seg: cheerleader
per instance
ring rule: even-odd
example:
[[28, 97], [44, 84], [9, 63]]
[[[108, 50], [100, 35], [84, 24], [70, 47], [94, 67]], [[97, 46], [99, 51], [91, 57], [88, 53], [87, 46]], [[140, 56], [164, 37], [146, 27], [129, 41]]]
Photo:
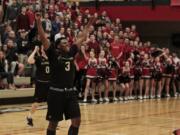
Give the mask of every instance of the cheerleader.
[[86, 76], [87, 80], [86, 81], [86, 85], [85, 89], [84, 98], [83, 102], [87, 102], [87, 97], [90, 85], [91, 81], [92, 83], [92, 102], [96, 102], [97, 101], [94, 96], [94, 92], [95, 88], [94, 86], [95, 86], [93, 82], [93, 81], [96, 77], [97, 60], [95, 57], [95, 55], [94, 51], [90, 51], [90, 57], [88, 61], [88, 64]]
[[135, 55], [134, 64], [135, 62], [134, 67], [134, 92], [136, 97], [140, 99], [142, 99], [142, 91], [139, 93], [139, 97], [138, 95], [138, 91], [141, 91], [139, 90], [140, 86], [140, 81], [142, 76], [142, 72], [141, 61], [139, 55]]
[[127, 101], [129, 97], [128, 98], [129, 94], [129, 90], [130, 76], [130, 66], [128, 61], [126, 61], [124, 65], [121, 69], [121, 72], [118, 79], [119, 79], [120, 87], [121, 85], [122, 89], [120, 93], [120, 100], [122, 100], [122, 96], [124, 93], [124, 100]]
[[164, 72], [163, 76], [164, 76], [163, 80], [163, 84], [165, 84], [166, 97], [170, 97], [170, 92], [169, 94], [170, 87], [170, 83], [174, 70], [174, 68], [171, 58], [168, 57], [164, 64]]
[[110, 56], [108, 58], [108, 68], [110, 72], [110, 75], [108, 79], [109, 80], [109, 84], [112, 84], [113, 90], [113, 101], [117, 101], [118, 100], [116, 96], [116, 91], [117, 87], [116, 83], [117, 79], [117, 70], [120, 68], [118, 62], [116, 62], [114, 57]]
[[99, 100], [101, 102], [103, 101], [102, 96], [102, 92], [101, 90], [102, 82], [106, 83], [105, 84], [105, 94], [104, 101], [109, 102], [108, 93], [109, 93], [109, 89], [108, 76], [109, 76], [108, 73], [107, 67], [108, 67], [106, 58], [105, 57], [105, 51], [103, 50], [101, 50], [99, 55], [98, 62], [97, 74], [98, 84]]
[[76, 71], [75, 82], [74, 82], [79, 94], [79, 97], [81, 97], [82, 91], [84, 88], [84, 84], [86, 72], [86, 67], [88, 59], [88, 57], [85, 51], [85, 46], [83, 45], [81, 46], [79, 51], [75, 57], [75, 58], [74, 62], [76, 67]]
[[180, 60], [177, 64], [177, 69], [178, 67], [177, 72], [177, 76], [178, 88], [178, 92], [180, 92]]
[[154, 63], [152, 64], [153, 66], [151, 67], [153, 67], [151, 75], [152, 80], [151, 81], [151, 98], [155, 98], [155, 94], [156, 86], [157, 84], [157, 98], [161, 98], [162, 87], [161, 82], [162, 84], [162, 64], [160, 63], [160, 59], [161, 58], [157, 57], [154, 59]]
[[129, 91], [129, 97], [130, 99], [134, 99], [134, 97], [132, 96], [134, 88], [134, 70], [133, 57], [134, 57], [132, 54], [131, 56], [128, 60], [128, 61], [130, 65], [130, 78]]
[[173, 55], [173, 60], [172, 58], [174, 70], [172, 79], [172, 83], [174, 95], [174, 97], [177, 97], [178, 95], [177, 91], [178, 87], [178, 62], [179, 60], [175, 53]]
[[142, 84], [145, 84], [145, 93], [143, 98], [145, 99], [149, 97], [150, 82], [150, 76], [151, 78], [150, 73], [150, 66], [149, 55], [145, 53], [144, 55], [144, 59], [142, 61], [142, 77], [140, 81], [140, 94], [141, 96], [144, 85]]

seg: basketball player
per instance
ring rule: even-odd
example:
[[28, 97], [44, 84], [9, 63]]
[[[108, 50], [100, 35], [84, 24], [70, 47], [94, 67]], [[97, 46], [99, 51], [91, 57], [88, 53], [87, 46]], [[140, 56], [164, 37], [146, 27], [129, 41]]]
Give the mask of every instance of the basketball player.
[[49, 88], [49, 85], [50, 71], [48, 57], [47, 57], [42, 45], [39, 49], [39, 46], [36, 46], [34, 50], [31, 54], [28, 59], [28, 63], [31, 64], [35, 64], [36, 66], [36, 79], [35, 86], [34, 103], [32, 105], [31, 109], [27, 117], [27, 124], [31, 126], [33, 126], [33, 121], [32, 116], [35, 112], [38, 106], [38, 103], [43, 102], [47, 100], [47, 96]]
[[79, 49], [82, 42], [86, 40], [89, 29], [94, 20], [94, 18], [90, 19], [90, 20], [87, 25], [82, 32], [80, 32], [76, 39], [75, 43], [70, 47], [66, 38], [64, 37], [57, 39], [55, 45], [51, 45], [45, 35], [45, 33], [42, 27], [41, 20], [41, 15], [37, 12], [35, 16], [39, 35], [48, 57], [49, 58], [51, 74], [50, 81], [50, 87], [47, 101], [48, 105], [48, 110], [46, 119], [50, 122], [49, 123], [47, 130], [47, 135], [56, 135], [56, 128], [58, 124], [58, 122], [63, 120], [63, 116], [64, 114], [66, 120], [71, 118], [71, 125], [68, 132], [68, 135], [78, 135], [81, 118], [80, 112], [80, 108], [78, 102], [76, 91], [73, 87], [75, 72], [74, 58]]

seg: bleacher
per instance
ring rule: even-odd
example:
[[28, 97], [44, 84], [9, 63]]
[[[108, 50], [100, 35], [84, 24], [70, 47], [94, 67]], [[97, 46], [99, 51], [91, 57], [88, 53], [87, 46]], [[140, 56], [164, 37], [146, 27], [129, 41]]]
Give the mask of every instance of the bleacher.
[[[21, 86], [22, 85], [26, 86], [30, 85], [30, 79], [32, 78], [28, 77], [14, 77], [14, 82], [16, 86]], [[5, 78], [3, 81], [4, 86], [5, 85], [7, 85], [7, 82]]]

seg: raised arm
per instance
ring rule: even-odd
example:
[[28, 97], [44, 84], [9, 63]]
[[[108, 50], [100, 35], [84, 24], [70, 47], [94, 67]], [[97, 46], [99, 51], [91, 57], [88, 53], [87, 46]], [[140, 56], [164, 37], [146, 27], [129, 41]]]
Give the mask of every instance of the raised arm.
[[39, 35], [42, 42], [42, 46], [43, 45], [45, 50], [47, 50], [49, 48], [50, 44], [48, 38], [47, 39], [46, 34], [43, 29], [42, 24], [41, 17], [40, 13], [36, 13], [35, 16], [37, 26], [38, 32]]
[[28, 60], [27, 60], [29, 64], [34, 64], [35, 62], [35, 58], [34, 58], [36, 53], [39, 49], [39, 47], [37, 45], [34, 50], [28, 58]]
[[90, 27], [94, 22], [96, 19], [97, 18], [93, 17], [91, 18], [90, 19], [88, 23], [85, 27], [83, 31], [79, 33], [75, 42], [75, 43], [78, 47], [79, 49], [83, 41], [85, 41], [89, 32]]

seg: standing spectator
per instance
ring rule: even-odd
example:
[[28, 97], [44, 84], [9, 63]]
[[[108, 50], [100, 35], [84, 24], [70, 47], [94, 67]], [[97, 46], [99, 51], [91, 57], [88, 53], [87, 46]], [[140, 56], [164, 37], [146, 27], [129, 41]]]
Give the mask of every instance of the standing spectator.
[[80, 48], [80, 49], [76, 56], [74, 61], [76, 68], [75, 84], [79, 94], [79, 97], [81, 97], [82, 91], [84, 87], [82, 86], [85, 84], [83, 84], [85, 80], [86, 71], [86, 67], [88, 59], [87, 54], [85, 51], [85, 47], [83, 44]]
[[17, 2], [17, 0], [12, 0], [12, 4], [7, 7], [6, 16], [5, 18], [7, 18], [4, 20], [9, 21], [10, 21], [13, 28], [14, 30], [16, 27], [16, 19], [19, 14], [20, 8], [20, 6]]
[[28, 63], [26, 62], [27, 58], [27, 54], [30, 47], [28, 41], [27, 36], [27, 32], [25, 30], [21, 30], [20, 32], [19, 30], [20, 34], [19, 37], [17, 41], [17, 50], [19, 57], [19, 62], [24, 64]]
[[54, 39], [55, 41], [60, 38], [63, 37], [65, 37], [65, 28], [63, 27], [61, 27], [59, 33], [56, 34]]
[[2, 3], [2, 8], [4, 12], [3, 15], [2, 22], [4, 22], [5, 21], [6, 13], [8, 5], [9, 0], [3, 0]]
[[111, 44], [110, 49], [111, 55], [116, 59], [120, 59], [123, 53], [123, 48], [120, 46], [119, 37], [117, 34], [114, 38], [114, 40]]
[[43, 19], [42, 24], [44, 31], [48, 33], [51, 32], [52, 28], [52, 25], [50, 20], [49, 17], [48, 13], [45, 13], [44, 17], [44, 21]]
[[2, 4], [1, 0], [0, 1], [0, 23], [1, 23], [3, 16], [3, 8], [1, 2]]
[[53, 37], [56, 36], [54, 35], [58, 33], [61, 26], [60, 19], [59, 15], [57, 15], [56, 14], [55, 19], [52, 23], [52, 31], [51, 32]]
[[90, 51], [93, 49], [96, 57], [97, 57], [100, 51], [100, 47], [96, 40], [95, 35], [91, 34], [93, 35], [90, 35], [90, 39], [88, 43], [87, 44], [89, 48], [89, 52]]
[[31, 30], [34, 26], [35, 22], [35, 18], [33, 10], [33, 6], [31, 5], [29, 5], [29, 6], [26, 13], [28, 17]]
[[11, 30], [12, 32], [12, 27], [10, 25], [6, 25], [5, 28], [5, 29], [1, 36], [1, 41], [3, 45], [8, 37], [8, 34]]
[[55, 14], [54, 5], [52, 4], [50, 5], [49, 6], [49, 11], [48, 9], [49, 18], [52, 22], [55, 18]]
[[27, 31], [30, 29], [30, 23], [28, 15], [26, 13], [26, 7], [22, 7], [21, 12], [17, 17], [17, 30], [23, 29]]

